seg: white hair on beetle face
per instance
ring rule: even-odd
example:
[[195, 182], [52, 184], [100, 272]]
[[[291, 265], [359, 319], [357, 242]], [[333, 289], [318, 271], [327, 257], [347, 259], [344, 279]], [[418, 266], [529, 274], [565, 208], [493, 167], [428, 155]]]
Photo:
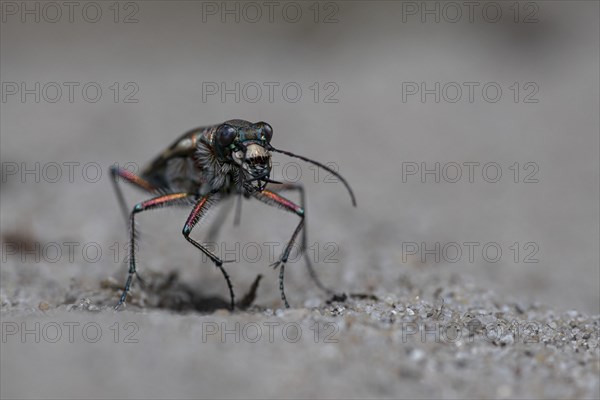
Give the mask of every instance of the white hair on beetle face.
[[252, 143], [247, 146], [244, 160], [244, 151], [237, 151], [232, 153], [232, 158], [237, 165], [242, 165], [247, 171], [248, 167], [248, 163], [252, 163], [253, 160], [268, 159], [271, 157], [269, 151], [262, 146]]

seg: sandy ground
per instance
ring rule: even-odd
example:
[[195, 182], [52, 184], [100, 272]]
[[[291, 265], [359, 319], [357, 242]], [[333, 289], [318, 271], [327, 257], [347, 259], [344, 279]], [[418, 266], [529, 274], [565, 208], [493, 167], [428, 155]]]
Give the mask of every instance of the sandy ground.
[[[128, 311], [112, 311], [117, 291], [109, 280], [96, 290], [70, 290], [64, 304], [54, 299], [40, 303], [37, 309], [3, 298], [3, 365], [2, 382], [3, 398], [123, 398], [212, 398], [216, 397], [365, 398], [595, 398], [599, 389], [599, 319], [571, 310], [560, 314], [542, 305], [518, 303], [465, 283], [458, 275], [443, 278], [436, 274], [420, 272], [405, 278], [394, 294], [360, 295], [324, 302], [318, 298], [307, 298], [305, 306], [286, 310], [254, 306], [245, 311], [206, 310], [212, 304], [227, 303], [221, 298], [201, 299], [201, 294], [195, 292], [196, 302], [181, 294], [186, 292], [177, 281], [165, 285], [166, 276], [158, 274], [149, 279], [149, 291], [135, 290]], [[201, 308], [204, 312], [188, 311], [193, 307]], [[167, 311], [171, 307], [188, 312]]]
[[[1, 24], [0, 74], [3, 85], [0, 121], [2, 173], [0, 191], [2, 254], [0, 293], [2, 325], [0, 391], [1, 398], [232, 398], [265, 397], [342, 398], [598, 398], [600, 394], [599, 139], [599, 3], [541, 1], [515, 15], [508, 3], [500, 3], [504, 16], [496, 23], [477, 16], [474, 21], [424, 20], [401, 2], [334, 2], [330, 9], [321, 4], [315, 24], [312, 3], [298, 3], [304, 12], [297, 23], [275, 14], [275, 20], [224, 22], [201, 1], [120, 3], [119, 14], [101, 2], [102, 18], [93, 24], [76, 12], [74, 21], [21, 20], [10, 8]], [[180, 236], [187, 210], [165, 210], [140, 216], [139, 269], [147, 287], [135, 283], [126, 309], [113, 312], [124, 278], [128, 236], [106, 172], [111, 164], [142, 166], [185, 130], [230, 119], [267, 120], [275, 129], [275, 145], [335, 165], [355, 189], [359, 207], [353, 208], [342, 186], [309, 166], [275, 155], [274, 178], [303, 181], [308, 193], [307, 216], [311, 256], [324, 283], [343, 296], [332, 297], [314, 286], [301, 259], [294, 259], [286, 270], [286, 288], [292, 309], [282, 310], [276, 272], [268, 267], [294, 229], [297, 219], [252, 201], [244, 202], [239, 228], [227, 217], [217, 241], [218, 251], [239, 261], [227, 265], [239, 300], [250, 292], [249, 307], [229, 313], [223, 277]], [[436, 82], [450, 91], [424, 95], [408, 95], [407, 89], [436, 88]], [[492, 102], [479, 90], [487, 84], [503, 90], [499, 101]], [[235, 88], [236, 81], [248, 89], [222, 97], [206, 89]], [[488, 163], [503, 173], [495, 183], [481, 170]], [[280, 90], [286, 85], [303, 90], [296, 102]], [[100, 88], [103, 96], [93, 103], [82, 87]], [[126, 189], [129, 204], [145, 199], [144, 194]], [[452, 103], [455, 83], [464, 90], [461, 100]], [[468, 101], [467, 82], [477, 84], [473, 101]], [[435, 168], [439, 162], [439, 181], [421, 170]], [[268, 100], [268, 82], [277, 84], [272, 103]], [[61, 99], [51, 102], [56, 85], [64, 90]], [[68, 98], [67, 82], [75, 82], [72, 103]], [[22, 84], [37, 91], [39, 96], [21, 93]], [[258, 274], [263, 276], [254, 294], [250, 289]], [[263, 97], [251, 102], [257, 84]], [[532, 11], [538, 22], [522, 23]], [[455, 165], [463, 175], [453, 184]], [[195, 234], [200, 240], [206, 232], [201, 226]], [[476, 170], [470, 182], [468, 164]]]

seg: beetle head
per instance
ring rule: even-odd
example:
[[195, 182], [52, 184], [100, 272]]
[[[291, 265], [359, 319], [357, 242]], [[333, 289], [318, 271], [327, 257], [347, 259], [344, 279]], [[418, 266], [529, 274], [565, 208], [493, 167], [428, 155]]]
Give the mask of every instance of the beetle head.
[[268, 182], [271, 171], [271, 162], [270, 143], [273, 132], [272, 127], [264, 122], [251, 123], [243, 120], [229, 120], [217, 127], [214, 132], [213, 145], [217, 156], [221, 162], [234, 163], [239, 166], [244, 175], [243, 180], [245, 188], [250, 192], [263, 191]]

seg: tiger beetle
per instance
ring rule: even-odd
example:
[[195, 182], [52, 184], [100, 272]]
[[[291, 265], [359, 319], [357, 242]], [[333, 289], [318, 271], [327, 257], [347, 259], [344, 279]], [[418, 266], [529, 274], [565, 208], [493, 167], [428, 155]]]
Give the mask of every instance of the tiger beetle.
[[[235, 221], [238, 222], [242, 196], [246, 198], [253, 197], [268, 205], [277, 207], [297, 215], [300, 220], [279, 259], [271, 265], [274, 269], [279, 268], [279, 288], [285, 307], [289, 308], [284, 289], [284, 269], [293, 245], [302, 230], [301, 250], [311, 277], [319, 288], [331, 294], [331, 290], [322, 285], [317, 276], [306, 250], [307, 242], [305, 224], [305, 198], [303, 186], [297, 183], [275, 181], [269, 178], [271, 171], [271, 152], [276, 152], [314, 164], [334, 175], [344, 184], [350, 195], [353, 206], [357, 206], [355, 196], [347, 181], [335, 171], [323, 164], [290, 152], [274, 148], [271, 144], [274, 129], [265, 122], [251, 123], [244, 120], [234, 119], [218, 125], [200, 127], [186, 132], [138, 174], [114, 165], [110, 170], [118, 201], [130, 229], [129, 268], [125, 287], [115, 308], [119, 308], [125, 301], [136, 272], [136, 235], [135, 217], [140, 212], [168, 206], [194, 206], [182, 230], [183, 237], [207, 256], [223, 274], [229, 290], [232, 311], [235, 306], [234, 293], [230, 277], [222, 265], [230, 261], [221, 259], [202, 244], [190, 237], [192, 230], [206, 214], [208, 209], [229, 196], [238, 195], [238, 201]], [[129, 213], [117, 177], [155, 195], [152, 199], [137, 203]], [[300, 206], [282, 196], [278, 192], [296, 190], [300, 195]], [[220, 226], [225, 215], [221, 215], [215, 223]]]

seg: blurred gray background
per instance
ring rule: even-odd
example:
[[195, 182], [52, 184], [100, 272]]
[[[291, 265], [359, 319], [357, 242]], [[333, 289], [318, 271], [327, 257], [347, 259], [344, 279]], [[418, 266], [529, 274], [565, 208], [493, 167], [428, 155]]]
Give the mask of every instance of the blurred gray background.
[[[340, 291], [393, 292], [403, 278], [426, 274], [445, 276], [458, 275], [477, 286], [520, 301], [537, 302], [561, 311], [575, 309], [594, 314], [600, 313], [599, 226], [599, 2], [541, 1], [480, 3], [469, 22], [468, 7], [459, 1], [460, 17], [442, 2], [344, 1], [318, 4], [313, 2], [279, 3], [269, 21], [268, 6], [260, 2], [261, 17], [242, 3], [141, 1], [128, 3], [96, 2], [102, 13], [97, 23], [88, 22], [97, 10], [76, 6], [71, 23], [63, 5], [60, 21], [52, 23], [56, 11], [40, 6], [39, 23], [29, 14], [22, 23], [21, 3], [3, 2], [0, 73], [3, 86], [0, 159], [19, 165], [77, 162], [73, 184], [66, 179], [67, 167], [57, 184], [11, 174], [2, 185], [1, 220], [2, 232], [26, 232], [41, 241], [99, 242], [104, 253], [100, 262], [88, 263], [76, 252], [76, 260], [15, 267], [13, 258], [2, 264], [3, 279], [12, 279], [18, 270], [32, 274], [18, 290], [26, 306], [68, 289], [71, 277], [91, 285], [109, 276], [122, 276], [122, 263], [113, 261], [112, 242], [127, 243], [126, 231], [106, 172], [111, 163], [143, 165], [188, 129], [234, 118], [269, 122], [275, 130], [273, 145], [325, 162], [334, 162], [355, 189], [359, 208], [353, 209], [342, 185], [315, 180], [309, 165], [299, 163], [307, 190], [309, 240], [320, 246], [333, 241], [337, 246], [336, 262], [318, 264], [323, 280]], [[165, 210], [141, 216], [140, 270], [175, 270], [208, 293], [226, 294], [219, 271], [200, 263], [198, 253], [180, 236], [186, 210]], [[244, 243], [288, 240], [297, 219], [254, 202], [244, 202], [241, 227], [235, 229], [229, 218], [219, 240]], [[269, 272], [266, 261], [228, 264], [235, 285], [243, 292], [259, 272], [266, 276], [258, 291], [257, 304], [280, 307], [276, 273]], [[302, 261], [287, 269], [288, 298], [297, 307], [320, 295], [309, 280]], [[407, 254], [407, 242], [432, 247], [460, 243], [464, 254], [456, 262]], [[408, 165], [462, 165], [462, 179], [451, 184], [455, 170], [445, 169], [451, 179], [402, 175]], [[83, 179], [81, 166], [91, 161], [101, 166], [103, 177], [93, 184]], [[485, 181], [481, 167], [488, 162], [500, 166], [502, 175], [496, 184]], [[487, 262], [481, 252], [485, 243], [496, 243], [503, 252], [498, 262]], [[234, 87], [240, 82], [239, 101], [232, 95], [210, 94], [206, 88]], [[81, 90], [88, 83], [103, 90], [101, 98], [93, 103]], [[439, 81], [439, 97], [406, 93], [407, 89], [435, 88]], [[39, 81], [39, 104], [32, 94], [21, 98], [22, 83], [34, 89]], [[146, 196], [126, 188], [130, 205]], [[477, 242], [473, 261], [468, 260], [466, 242]], [[473, 183], [466, 176], [469, 162], [477, 162]], [[53, 103], [54, 92], [52, 81], [62, 87], [62, 98]], [[73, 103], [69, 101], [66, 82], [75, 82]], [[473, 102], [469, 100], [466, 82], [474, 82]], [[272, 103], [265, 82], [275, 82]], [[456, 85], [462, 88], [462, 97], [453, 103]], [[293, 160], [277, 154], [274, 159], [282, 164]], [[281, 168], [275, 168], [275, 179], [285, 177]], [[502, 93], [494, 103], [495, 87], [501, 87]], [[523, 262], [533, 250], [535, 263]], [[531, 171], [537, 183], [524, 182]], [[440, 17], [424, 12], [437, 7]], [[262, 87], [261, 97], [256, 100], [255, 86]], [[296, 86], [303, 92], [294, 103]], [[15, 293], [3, 283], [6, 296]], [[224, 13], [225, 6], [239, 15]], [[515, 183], [515, 162], [520, 173]]]
[[[353, 210], [341, 185], [323, 182], [323, 174], [315, 184], [314, 170], [302, 164], [302, 181], [308, 186], [310, 240], [339, 243], [339, 263], [324, 266], [325, 279], [342, 288], [365, 288], [368, 279], [381, 280], [393, 291], [395, 280], [407, 265], [421, 264], [419, 254], [410, 258], [406, 243], [425, 243], [427, 250], [456, 241], [464, 252], [456, 263], [452, 247], [437, 263], [434, 255], [426, 255], [422, 268], [457, 271], [503, 293], [551, 304], [561, 309], [574, 308], [599, 313], [598, 199], [598, 3], [539, 2], [521, 5], [517, 15], [513, 5], [501, 3], [474, 9], [472, 23], [465, 5], [457, 22], [454, 10], [437, 3], [337, 2], [317, 7], [312, 3], [279, 4], [269, 20], [268, 7], [262, 4], [258, 23], [254, 8], [231, 2], [228, 15], [220, 2], [151, 2], [120, 4], [119, 11], [101, 2], [102, 17], [93, 24], [95, 7], [77, 6], [70, 24], [66, 8], [57, 24], [52, 9], [39, 6], [39, 24], [19, 8], [2, 23], [1, 69], [5, 100], [2, 104], [2, 161], [44, 165], [60, 163], [63, 175], [57, 183], [33, 182], [34, 176], [7, 175], [16, 193], [2, 193], [2, 230], [28, 229], [42, 241], [69, 239], [109, 245], [116, 240], [126, 243], [126, 235], [105, 168], [113, 163], [143, 165], [187, 129], [235, 118], [270, 121], [275, 130], [274, 145], [326, 162], [335, 162], [356, 190], [359, 207]], [[223, 228], [222, 240], [287, 240], [296, 218], [249, 201], [240, 229]], [[179, 235], [186, 213], [166, 211], [140, 217], [148, 248], [167, 244], [193, 260], [197, 255]], [[440, 183], [430, 174], [423, 184], [420, 172], [402, 177], [402, 162], [432, 169], [440, 162]], [[111, 272], [120, 266], [113, 264], [65, 265], [70, 273]], [[497, 243], [504, 252], [497, 263], [486, 262], [481, 250], [487, 242]], [[482, 165], [493, 162], [501, 167], [502, 176], [496, 184], [484, 180]], [[489, 82], [503, 89], [496, 103], [485, 100], [482, 88]], [[265, 271], [260, 266], [231, 266], [241, 278]], [[149, 250], [142, 257], [158, 270], [166, 267], [152, 258], [165, 252]], [[84, 175], [83, 166], [90, 161], [102, 166], [103, 177], [94, 184], [95, 164]], [[31, 94], [21, 99], [21, 83], [31, 90], [39, 82], [39, 104]], [[420, 84], [432, 90], [439, 81], [439, 104], [432, 93], [421, 100]], [[221, 100], [220, 83], [233, 90], [237, 81], [239, 103], [231, 93]], [[276, 155], [278, 178], [290, 159]], [[74, 167], [74, 184], [67, 180], [69, 161], [81, 163]], [[456, 169], [446, 163], [459, 163], [463, 177], [452, 184]], [[465, 242], [479, 242], [471, 262]], [[460, 84], [462, 97], [452, 104], [456, 91], [446, 83]], [[56, 93], [50, 82], [62, 87], [62, 98], [50, 104]], [[297, 163], [287, 168], [285, 177], [295, 180]], [[468, 180], [468, 162], [476, 162], [472, 184]], [[65, 82], [75, 82], [72, 104]], [[145, 196], [128, 190], [131, 204]], [[473, 103], [464, 82], [474, 82]], [[102, 89], [102, 97], [92, 104], [96, 85]], [[6, 81], [18, 84], [18, 93], [12, 95]], [[503, 13], [498, 22], [492, 22], [497, 5]], [[440, 23], [424, 11], [437, 9]], [[519, 163], [519, 183], [515, 183], [514, 163]], [[297, 7], [303, 12], [297, 23], [292, 23]], [[537, 263], [522, 262], [533, 251]], [[93, 83], [86, 101], [83, 85]], [[417, 95], [403, 94], [404, 89], [419, 89]], [[531, 172], [538, 183], [523, 182]], [[273, 82], [272, 104], [266, 82]], [[295, 86], [303, 91], [296, 103]], [[216, 83], [219, 93], [206, 92]], [[516, 103], [514, 82], [520, 89]], [[187, 259], [177, 255], [177, 266]], [[493, 167], [485, 177], [496, 176]], [[53, 274], [64, 268], [53, 265]], [[531, 241], [538, 247], [524, 248]]]

